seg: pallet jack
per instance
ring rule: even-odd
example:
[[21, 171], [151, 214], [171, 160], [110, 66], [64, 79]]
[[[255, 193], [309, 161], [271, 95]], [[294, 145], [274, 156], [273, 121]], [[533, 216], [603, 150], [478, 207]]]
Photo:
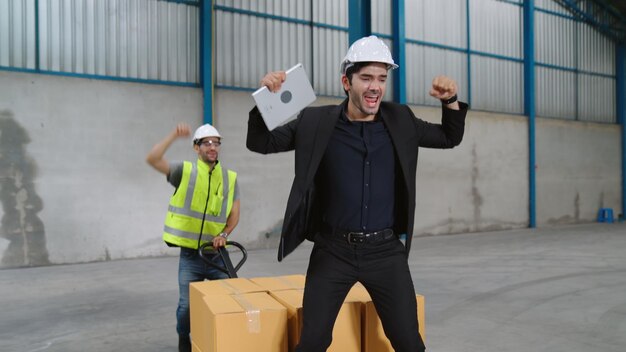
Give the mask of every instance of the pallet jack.
[[[247, 251], [242, 245], [234, 241], [227, 241], [225, 246], [232, 246], [238, 248], [242, 255], [242, 257], [238, 263], [234, 266], [228, 255], [228, 249], [225, 247], [221, 247], [215, 250], [211, 242], [204, 243], [199, 249], [199, 254], [203, 261], [209, 265], [227, 274], [231, 278], [237, 278], [237, 271], [240, 269], [247, 259]], [[216, 252], [219, 254], [224, 265], [225, 266], [219, 266], [210, 260], [209, 254], [213, 254]]]

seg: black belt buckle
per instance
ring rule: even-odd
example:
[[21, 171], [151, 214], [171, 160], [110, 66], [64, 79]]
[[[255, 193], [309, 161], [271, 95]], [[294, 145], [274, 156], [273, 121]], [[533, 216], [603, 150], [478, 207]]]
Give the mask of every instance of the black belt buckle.
[[348, 232], [346, 236], [348, 244], [349, 243], [364, 243], [366, 238], [365, 235], [365, 233], [361, 232]]

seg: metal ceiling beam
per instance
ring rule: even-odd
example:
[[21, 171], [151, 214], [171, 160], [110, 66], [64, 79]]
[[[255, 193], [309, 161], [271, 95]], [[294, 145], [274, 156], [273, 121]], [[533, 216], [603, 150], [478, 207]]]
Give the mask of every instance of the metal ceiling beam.
[[560, 4], [571, 12], [575, 17], [592, 25], [605, 34], [619, 42], [626, 42], [626, 17], [616, 10], [604, 0], [555, 0]]

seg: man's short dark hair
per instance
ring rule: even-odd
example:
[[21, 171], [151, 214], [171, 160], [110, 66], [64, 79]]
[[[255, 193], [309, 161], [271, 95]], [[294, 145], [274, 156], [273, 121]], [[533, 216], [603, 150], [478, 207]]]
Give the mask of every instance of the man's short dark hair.
[[[363, 68], [371, 64], [373, 62], [356, 62], [346, 70], [345, 74], [350, 84], [352, 84], [352, 78], [353, 74], [357, 73]], [[348, 95], [348, 91], [344, 89], [345, 94]]]

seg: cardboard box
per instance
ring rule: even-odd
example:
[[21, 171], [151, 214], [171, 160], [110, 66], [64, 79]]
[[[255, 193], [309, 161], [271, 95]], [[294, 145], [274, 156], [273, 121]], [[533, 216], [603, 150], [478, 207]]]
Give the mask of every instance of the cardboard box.
[[190, 284], [190, 304], [191, 330], [192, 340], [195, 341], [202, 335], [201, 331], [206, 323], [203, 318], [197, 317], [200, 313], [198, 308], [204, 306], [204, 298], [208, 296], [221, 295], [228, 295], [249, 293], [258, 292], [266, 292], [263, 288], [244, 278], [227, 279], [195, 282]]
[[198, 344], [195, 344], [192, 340], [192, 352], [204, 352], [196, 345]]
[[[194, 282], [190, 283], [190, 313], [193, 317], [194, 311], [194, 307], [202, 303], [203, 297], [210, 295], [227, 295], [260, 292], [266, 292], [263, 288], [253, 283], [249, 280], [244, 278], [234, 278], [232, 279], [212, 280], [208, 281]], [[193, 335], [193, 323], [190, 328]]]
[[[361, 302], [346, 299], [338, 314], [333, 331], [333, 341], [327, 351], [332, 352], [361, 352], [361, 331], [360, 327], [361, 319], [360, 314]], [[269, 292], [273, 297], [287, 308], [288, 322], [288, 343], [290, 352], [294, 351], [296, 346], [300, 340], [302, 324], [302, 312], [303, 290], [281, 290]]]
[[232, 279], [210, 280], [190, 283], [190, 301], [193, 301], [194, 296], [197, 299], [203, 296], [210, 295], [227, 295], [248, 293], [257, 292], [264, 292], [266, 290], [248, 279], [244, 278], [230, 278]]
[[271, 297], [265, 292], [230, 295], [207, 295], [202, 298], [202, 304], [196, 304], [191, 319], [193, 329], [192, 336], [194, 351], [203, 352], [245, 351], [272, 352], [287, 352], [287, 309]]
[[249, 280], [269, 291], [291, 290], [296, 289], [304, 289], [306, 279], [304, 275], [288, 275], [284, 276], [268, 277], [253, 278]]
[[[394, 351], [388, 339], [385, 334], [379, 317], [369, 294], [362, 284], [358, 283], [353, 286], [346, 299], [354, 300], [362, 302], [361, 311], [361, 330], [363, 352], [377, 352]], [[417, 305], [417, 313], [419, 325], [419, 331], [421, 336], [424, 341], [426, 340], [425, 331], [425, 325], [424, 296], [420, 295], [416, 295]]]

